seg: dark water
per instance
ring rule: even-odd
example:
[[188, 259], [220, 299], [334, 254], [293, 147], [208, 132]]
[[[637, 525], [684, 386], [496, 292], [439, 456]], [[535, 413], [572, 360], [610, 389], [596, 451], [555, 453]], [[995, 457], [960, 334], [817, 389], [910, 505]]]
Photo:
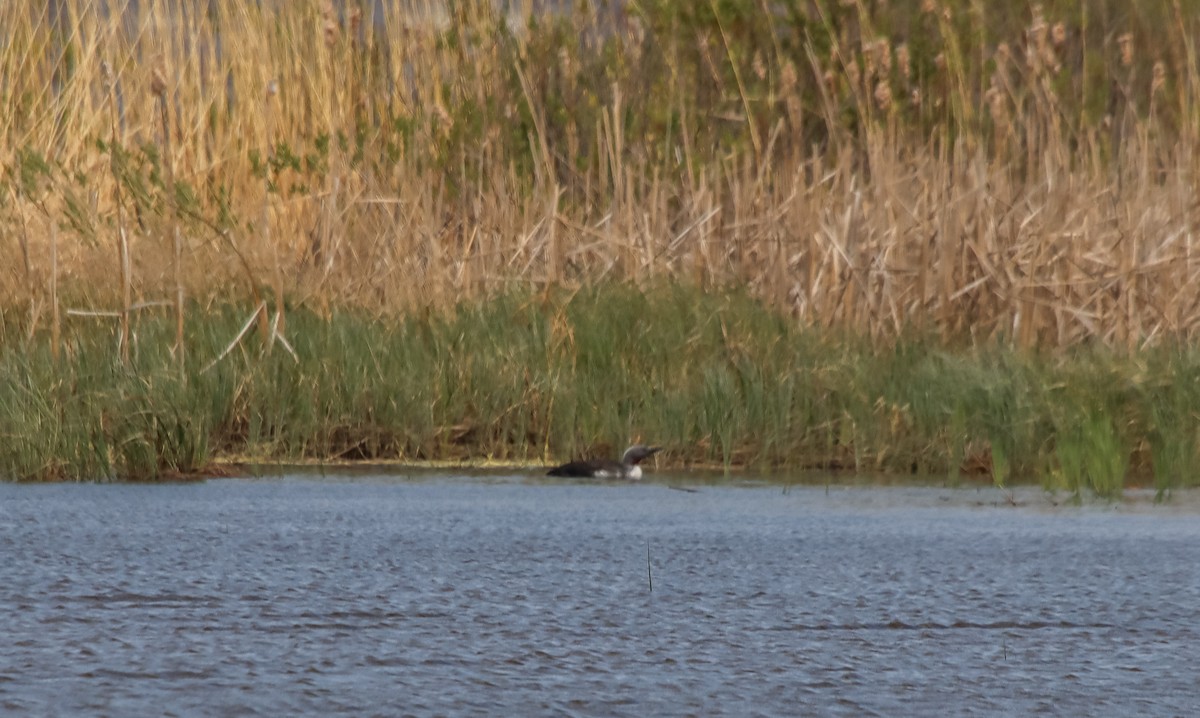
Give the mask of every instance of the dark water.
[[[689, 494], [652, 481], [635, 485], [549, 484], [516, 477], [223, 481], [177, 486], [0, 486], [0, 713], [16, 715], [848, 715], [1194, 715], [1199, 702], [1200, 517], [1194, 504], [1057, 507], [1033, 491], [1014, 509], [997, 493], [958, 489], [803, 489], [708, 487]], [[646, 574], [649, 544], [653, 591]]]

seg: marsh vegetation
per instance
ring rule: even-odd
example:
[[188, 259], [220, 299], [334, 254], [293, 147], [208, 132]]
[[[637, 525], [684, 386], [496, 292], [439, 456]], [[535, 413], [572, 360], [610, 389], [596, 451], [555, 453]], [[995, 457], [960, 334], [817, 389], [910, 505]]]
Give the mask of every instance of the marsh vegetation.
[[295, 356], [278, 349], [265, 356], [241, 346], [214, 363], [247, 314], [223, 308], [187, 324], [188, 357], [182, 375], [171, 351], [174, 323], [167, 310], [141, 316], [134, 325], [137, 342], [127, 365], [114, 361], [116, 327], [91, 323], [69, 333], [57, 365], [44, 344], [0, 354], [0, 390], [9, 400], [0, 405], [0, 473], [20, 478], [111, 477], [152, 479], [203, 471], [213, 459], [352, 461], [492, 460], [537, 465], [581, 453], [616, 455], [630, 438], [650, 437], [667, 446], [663, 466], [746, 467], [762, 472], [822, 469], [901, 474], [950, 481], [1041, 481], [1048, 489], [1116, 495], [1128, 479], [1165, 490], [1194, 484], [1198, 428], [1193, 409], [1200, 403], [1200, 354], [1158, 346], [1130, 358], [1101, 347], [1078, 348], [1068, 354], [1020, 352], [1002, 345], [949, 351], [934, 337], [907, 337], [883, 352], [859, 335], [831, 335], [802, 327], [742, 291], [711, 292], [670, 284], [638, 291], [623, 285], [577, 292], [513, 293], [444, 313], [378, 317], [362, 310], [337, 310], [327, 317], [302, 308], [289, 313]]
[[[1200, 277], [1196, 258], [1200, 9], [1185, 0], [1052, 2], [1016, 7], [954, 0], [891, 3], [747, 0], [576, 3], [560, 11], [500, 10], [490, 0], [437, 3], [119, 3], [9, 2], [0, 7], [0, 146], [4, 147], [0, 255], [6, 467], [10, 476], [149, 476], [197, 467], [216, 453], [253, 450], [272, 456], [549, 457], [642, 435], [675, 445], [675, 460], [760, 465], [835, 465], [952, 473], [970, 461], [1000, 481], [1026, 472], [1065, 484], [1113, 486], [1140, 472], [1176, 486], [1196, 450], [1188, 345], [1200, 325]], [[562, 322], [577, 311], [603, 329]]]

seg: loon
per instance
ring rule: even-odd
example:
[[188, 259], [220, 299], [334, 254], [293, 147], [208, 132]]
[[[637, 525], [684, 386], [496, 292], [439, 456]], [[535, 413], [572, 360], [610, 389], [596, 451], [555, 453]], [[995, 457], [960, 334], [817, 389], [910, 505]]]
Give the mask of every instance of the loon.
[[574, 461], [552, 468], [547, 475], [561, 477], [619, 478], [635, 480], [642, 478], [642, 470], [638, 463], [660, 451], [662, 447], [648, 447], [637, 443], [626, 450], [620, 462], [605, 460], [586, 461], [584, 460]]

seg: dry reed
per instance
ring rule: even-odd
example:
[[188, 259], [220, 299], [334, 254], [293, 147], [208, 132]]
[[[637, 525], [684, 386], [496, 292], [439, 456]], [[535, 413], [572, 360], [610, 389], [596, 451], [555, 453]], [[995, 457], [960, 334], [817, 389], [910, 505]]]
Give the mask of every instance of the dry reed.
[[[1196, 246], [1200, 124], [1195, 15], [1172, 2], [1140, 3], [1136, 12], [1116, 16], [1107, 0], [1090, 0], [1071, 12], [983, 10], [964, 2], [927, 2], [920, 11], [853, 3], [657, 3], [573, 11], [567, 17], [504, 16], [486, 1], [410, 6], [395, 0], [340, 9], [308, 3], [253, 4], [218, 0], [199, 10], [146, 2], [109, 17], [97, 2], [62, 0], [54, 17], [38, 2], [6, 2], [0, 9], [1, 143], [10, 190], [0, 212], [19, 241], [0, 244], [0, 307], [29, 306], [26, 331], [38, 330], [47, 300], [90, 309], [118, 306], [123, 324], [135, 307], [171, 297], [182, 329], [184, 294], [205, 302], [243, 295], [254, 305], [268, 346], [283, 329], [284, 300], [326, 308], [345, 304], [393, 313], [493, 295], [514, 286], [673, 276], [711, 286], [742, 284], [807, 325], [847, 328], [887, 342], [908, 326], [934, 327], [947, 337], [1008, 338], [1022, 345], [1068, 346], [1088, 340], [1129, 348], [1200, 332], [1200, 261]], [[121, 287], [110, 281], [113, 254], [120, 255]]]

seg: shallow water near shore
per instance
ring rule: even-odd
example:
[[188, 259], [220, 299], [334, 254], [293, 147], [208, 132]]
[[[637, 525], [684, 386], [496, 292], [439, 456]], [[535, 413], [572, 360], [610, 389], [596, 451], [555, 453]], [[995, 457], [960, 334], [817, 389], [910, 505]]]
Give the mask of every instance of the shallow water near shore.
[[1188, 492], [1161, 506], [1138, 493], [1125, 502], [1072, 505], [1031, 489], [807, 487], [692, 484], [666, 476], [635, 484], [551, 481], [523, 474], [423, 472], [409, 475], [300, 476], [169, 485], [0, 485], [0, 605], [6, 618], [0, 662], [0, 712], [32, 715], [429, 715], [893, 715], [970, 714], [1184, 715], [1196, 705], [1200, 579], [1193, 553], [1200, 537], [1200, 502]]

